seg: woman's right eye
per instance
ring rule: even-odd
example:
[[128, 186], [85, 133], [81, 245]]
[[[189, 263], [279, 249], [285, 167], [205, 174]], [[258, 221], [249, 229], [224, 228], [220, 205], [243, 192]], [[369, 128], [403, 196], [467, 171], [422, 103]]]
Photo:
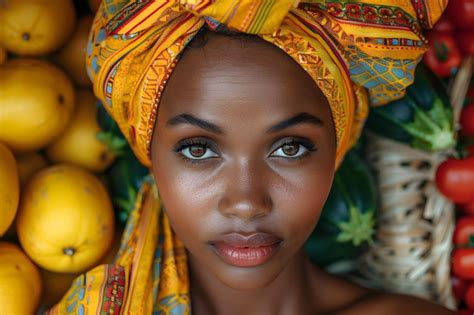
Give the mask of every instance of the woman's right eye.
[[181, 149], [180, 153], [188, 159], [199, 160], [216, 157], [218, 157], [218, 155], [208, 147], [204, 145], [196, 144], [198, 145], [189, 145]]
[[215, 149], [210, 149], [215, 147], [213, 143], [208, 140], [202, 139], [198, 139], [187, 139], [180, 142], [175, 149], [175, 152], [182, 158], [186, 160], [191, 162], [195, 162], [207, 159], [214, 158], [220, 156], [214, 151], [218, 151]]

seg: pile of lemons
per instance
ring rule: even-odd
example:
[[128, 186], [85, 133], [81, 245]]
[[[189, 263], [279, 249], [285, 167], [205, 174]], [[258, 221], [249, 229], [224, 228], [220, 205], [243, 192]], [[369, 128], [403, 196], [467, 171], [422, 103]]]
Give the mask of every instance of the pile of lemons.
[[[2, 0], [0, 6], [0, 288], [0, 314], [33, 314], [42, 306], [48, 307], [57, 302], [65, 292], [76, 275], [104, 261], [116, 239], [113, 207], [108, 192], [98, 175], [114, 161], [114, 153], [96, 137], [100, 130], [96, 117], [97, 113], [96, 100], [91, 90], [91, 84], [86, 72], [85, 58], [88, 35], [93, 20], [92, 16], [78, 17], [73, 0]], [[96, 10], [98, 1], [91, 1], [91, 7]]]

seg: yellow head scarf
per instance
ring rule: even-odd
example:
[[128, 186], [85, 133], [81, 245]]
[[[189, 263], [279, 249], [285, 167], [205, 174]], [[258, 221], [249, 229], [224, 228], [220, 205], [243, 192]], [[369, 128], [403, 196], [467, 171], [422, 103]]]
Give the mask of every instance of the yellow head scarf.
[[338, 1], [251, 0], [168, 0], [138, 0], [134, 1], [116, 0], [105, 0], [100, 8], [93, 25], [88, 52], [89, 74], [94, 82], [94, 91], [117, 122], [139, 160], [150, 167], [150, 144], [161, 94], [181, 52], [203, 26], [207, 24], [210, 29], [226, 28], [240, 32], [254, 34], [282, 49], [304, 68], [323, 92], [329, 101], [336, 130], [337, 146], [337, 166], [350, 146], [357, 140], [366, 117], [368, 104], [365, 88], [369, 91], [370, 102], [376, 106], [403, 96], [405, 87], [412, 83], [415, 67], [426, 48], [426, 42], [421, 29], [432, 26], [443, 10], [448, 0], [431, 1], [427, 0], [398, 1], [390, 0]]
[[[95, 92], [109, 112], [118, 123], [140, 161], [150, 167], [150, 143], [161, 94], [182, 50], [204, 25], [214, 30], [225, 28], [240, 32], [255, 34], [285, 51], [309, 73], [329, 101], [336, 129], [337, 143], [337, 164], [357, 138], [367, 114], [368, 100], [366, 90], [372, 104], [379, 105], [403, 96], [405, 87], [412, 82], [415, 67], [427, 47], [421, 29], [431, 27], [447, 4], [447, 0], [363, 0], [359, 1], [327, 0], [298, 1], [287, 0], [103, 0], [94, 22], [90, 38], [87, 61]], [[136, 207], [128, 219], [120, 249], [113, 264], [101, 265], [78, 277], [64, 298], [50, 310], [48, 314], [140, 314], [189, 315], [191, 311], [186, 253], [183, 245], [174, 235], [160, 204], [155, 186], [145, 184], [136, 203]]]

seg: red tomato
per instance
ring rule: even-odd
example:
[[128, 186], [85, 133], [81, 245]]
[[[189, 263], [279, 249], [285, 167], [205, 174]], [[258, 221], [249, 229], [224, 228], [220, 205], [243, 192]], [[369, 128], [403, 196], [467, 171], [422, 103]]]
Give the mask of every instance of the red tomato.
[[452, 258], [452, 271], [454, 275], [462, 279], [467, 280], [474, 280], [474, 248], [458, 248], [454, 250]]
[[438, 188], [441, 193], [451, 200], [457, 203], [469, 203], [474, 200], [474, 156], [470, 156], [464, 159], [459, 159], [449, 158], [440, 164], [436, 172], [436, 183]]
[[447, 33], [432, 33], [428, 37], [429, 43], [429, 47], [423, 58], [424, 63], [434, 72], [441, 77], [449, 77], [455, 73], [461, 61], [461, 54], [456, 42], [451, 34]]
[[474, 136], [474, 103], [466, 106], [462, 109], [461, 115], [460, 117], [461, 131], [464, 135], [469, 136]]
[[466, 148], [466, 149], [469, 156], [470, 156], [474, 155], [474, 145], [471, 145]]
[[467, 289], [464, 298], [464, 300], [468, 308], [472, 311], [474, 311], [474, 283], [471, 283]]
[[462, 205], [461, 206], [462, 209], [465, 213], [474, 215], [474, 202], [472, 202]]
[[453, 239], [454, 244], [459, 245], [468, 245], [470, 242], [470, 238], [473, 237], [474, 239], [474, 215], [470, 215], [462, 217], [456, 222], [456, 227], [454, 232]]
[[470, 86], [472, 87], [469, 87], [467, 94], [467, 97], [474, 97], [474, 86]]
[[449, 0], [447, 8], [447, 12], [450, 19], [456, 28], [470, 30], [474, 30], [474, 0]]
[[473, 315], [473, 312], [466, 309], [461, 309], [463, 310], [458, 310], [456, 311], [456, 315]]
[[450, 33], [451, 33], [454, 31], [454, 27], [451, 21], [446, 14], [443, 14], [433, 27], [434, 32], [441, 33], [445, 32]]
[[455, 37], [459, 48], [463, 55], [467, 56], [472, 55], [474, 55], [474, 30], [472, 31], [459, 31], [455, 33]]
[[464, 298], [465, 294], [466, 291], [469, 285], [469, 282], [465, 280], [458, 278], [454, 276], [451, 276], [451, 284], [454, 296], [455, 296], [458, 301], [460, 301]]

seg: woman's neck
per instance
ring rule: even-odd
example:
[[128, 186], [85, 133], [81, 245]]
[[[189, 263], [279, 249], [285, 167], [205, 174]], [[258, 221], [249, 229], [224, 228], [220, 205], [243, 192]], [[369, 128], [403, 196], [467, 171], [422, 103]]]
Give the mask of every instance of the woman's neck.
[[226, 286], [211, 273], [190, 258], [191, 295], [192, 305], [194, 315], [210, 314], [224, 315], [242, 314], [251, 315], [256, 314], [260, 315], [273, 314], [306, 314], [313, 308], [312, 303], [314, 293], [312, 293], [311, 284], [314, 274], [314, 268], [301, 250], [286, 267], [275, 280], [265, 287], [250, 291], [239, 291]]

